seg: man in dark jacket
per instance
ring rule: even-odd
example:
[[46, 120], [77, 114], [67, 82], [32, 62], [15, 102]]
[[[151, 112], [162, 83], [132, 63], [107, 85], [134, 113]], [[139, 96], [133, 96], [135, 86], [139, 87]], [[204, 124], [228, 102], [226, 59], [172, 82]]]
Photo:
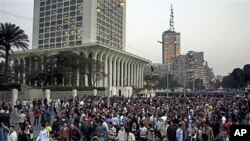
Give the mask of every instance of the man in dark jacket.
[[170, 125], [167, 130], [168, 141], [176, 141], [176, 130], [177, 130], [173, 123], [173, 120], [172, 122], [171, 120]]

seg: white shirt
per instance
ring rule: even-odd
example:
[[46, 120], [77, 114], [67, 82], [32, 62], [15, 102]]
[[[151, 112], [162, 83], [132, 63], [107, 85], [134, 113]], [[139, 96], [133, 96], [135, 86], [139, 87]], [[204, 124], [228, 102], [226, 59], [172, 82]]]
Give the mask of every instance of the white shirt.
[[17, 134], [14, 130], [10, 135], [8, 132], [8, 141], [18, 141]]
[[43, 130], [41, 130], [38, 137], [37, 137], [36, 141], [49, 141], [49, 135], [47, 130], [45, 129]]
[[225, 116], [223, 116], [222, 119], [222, 124], [224, 124], [226, 120]]
[[19, 115], [19, 121], [20, 123], [24, 123], [26, 115], [23, 113]]

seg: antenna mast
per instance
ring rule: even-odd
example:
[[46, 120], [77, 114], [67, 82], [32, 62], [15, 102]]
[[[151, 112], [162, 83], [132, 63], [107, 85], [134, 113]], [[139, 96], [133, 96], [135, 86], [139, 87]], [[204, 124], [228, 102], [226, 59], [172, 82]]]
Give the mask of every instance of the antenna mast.
[[171, 8], [170, 12], [171, 10], [170, 19], [170, 31], [174, 31], [174, 17], [173, 13], [174, 15], [172, 4], [171, 3]]

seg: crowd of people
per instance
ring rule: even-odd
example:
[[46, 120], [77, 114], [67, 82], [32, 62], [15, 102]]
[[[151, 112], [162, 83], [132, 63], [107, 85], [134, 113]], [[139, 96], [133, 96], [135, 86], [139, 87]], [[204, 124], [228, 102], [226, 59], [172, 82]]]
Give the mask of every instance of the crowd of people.
[[[231, 94], [210, 94], [212, 93], [202, 94], [195, 93], [189, 94], [172, 94], [167, 97], [164, 96], [127, 98], [123, 97], [111, 97], [110, 102], [110, 106], [108, 106], [108, 99], [104, 97], [91, 96], [60, 98], [54, 100], [40, 99], [33, 99], [32, 106], [16, 106], [12, 111], [4, 101], [0, 107], [0, 141], [47, 141], [51, 140], [60, 141], [77, 141], [81, 140], [86, 141], [230, 141], [230, 125], [250, 125], [250, 103], [246, 93], [245, 97], [237, 97]], [[38, 135], [33, 134], [33, 126], [42, 126]], [[19, 126], [18, 130], [11, 125], [18, 121]], [[10, 123], [10, 110], [12, 114], [12, 118]]]

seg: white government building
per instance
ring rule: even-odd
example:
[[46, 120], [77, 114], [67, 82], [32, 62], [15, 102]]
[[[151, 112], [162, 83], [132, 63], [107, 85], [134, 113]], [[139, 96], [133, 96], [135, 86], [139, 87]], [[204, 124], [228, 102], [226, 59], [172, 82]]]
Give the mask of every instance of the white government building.
[[[144, 58], [135, 55], [125, 51], [126, 19], [126, 6], [124, 1], [116, 0], [34, 0], [33, 34], [32, 44], [32, 49], [24, 52], [23, 51], [17, 52], [11, 56], [11, 60], [15, 63], [25, 66], [26, 63], [24, 58], [32, 54], [41, 54], [45, 53], [49, 55], [53, 55], [63, 50], [70, 50], [78, 54], [82, 54], [86, 57], [90, 57], [104, 62], [104, 68], [105, 74], [109, 74], [108, 77], [104, 77], [94, 84], [97, 87], [110, 87], [113, 96], [125, 87], [132, 86], [138, 88], [143, 88], [143, 76], [144, 65], [150, 63], [150, 61]], [[18, 80], [23, 84], [27, 83], [25, 77], [27, 72], [18, 72]], [[76, 82], [77, 86], [82, 85], [88, 86], [86, 82], [88, 80], [86, 75], [84, 76], [85, 82], [84, 84], [79, 83], [80, 77], [79, 70], [78, 72]]]

